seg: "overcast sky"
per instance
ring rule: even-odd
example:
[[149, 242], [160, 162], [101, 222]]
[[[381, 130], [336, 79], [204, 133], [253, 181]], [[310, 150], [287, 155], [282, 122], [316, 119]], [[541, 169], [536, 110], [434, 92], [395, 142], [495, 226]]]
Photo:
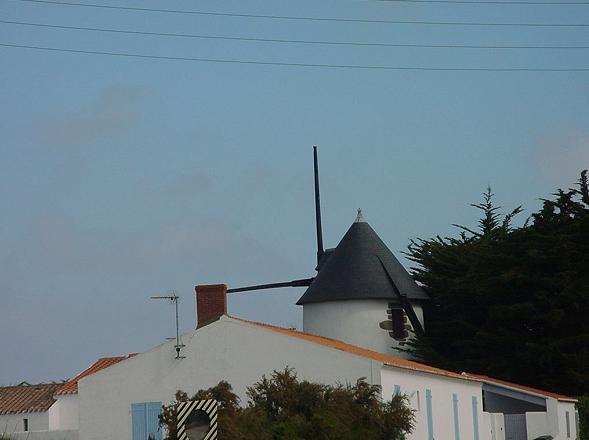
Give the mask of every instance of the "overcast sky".
[[[454, 234], [452, 223], [475, 225], [478, 213], [469, 207], [490, 183], [505, 211], [522, 203], [528, 216], [556, 187], [568, 187], [589, 164], [589, 73], [384, 71], [203, 63], [75, 54], [0, 47], [0, 384], [57, 380], [71, 377], [98, 358], [146, 350], [174, 334], [172, 305], [148, 300], [173, 288], [181, 295], [181, 326], [184, 333], [195, 327], [194, 284], [226, 282], [230, 287], [313, 276], [315, 248], [312, 178], [312, 144], [319, 144], [325, 243], [335, 247], [361, 207], [367, 220], [398, 257], [412, 238]], [[0, 15], [3, 20], [62, 25], [221, 36], [419, 44], [522, 45], [589, 45], [588, 28], [441, 26], [261, 19], [113, 10], [1, 0]], [[0, 24], [0, 43], [169, 56], [303, 63], [447, 67], [589, 67], [589, 50], [503, 50], [366, 47], [271, 43], [117, 34]], [[573, 23], [589, 23], [589, 6], [474, 5], [356, 1], [173, 1], [109, 2], [144, 7], [257, 14], [402, 20]], [[229, 312], [240, 317], [300, 328], [303, 313], [296, 304], [301, 288], [230, 297]]]

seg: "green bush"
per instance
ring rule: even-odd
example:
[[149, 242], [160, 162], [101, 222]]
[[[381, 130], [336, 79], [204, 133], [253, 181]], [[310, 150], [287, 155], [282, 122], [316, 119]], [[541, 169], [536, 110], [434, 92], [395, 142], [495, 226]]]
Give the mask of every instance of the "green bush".
[[396, 396], [388, 401], [381, 400], [381, 388], [360, 379], [353, 385], [327, 385], [299, 380], [293, 370], [288, 368], [282, 371], [276, 371], [269, 377], [264, 377], [247, 390], [249, 401], [245, 407], [239, 406], [239, 399], [232, 391], [231, 385], [224, 381], [207, 390], [201, 390], [189, 399], [187, 394], [179, 391], [171, 405], [163, 407], [160, 423], [168, 433], [166, 440], [176, 440], [176, 403], [191, 400], [216, 399], [219, 403], [218, 424], [220, 438], [224, 440], [271, 440], [275, 439], [290, 440], [378, 440], [403, 439], [406, 432], [411, 432], [414, 426], [414, 411], [408, 406], [406, 396]]

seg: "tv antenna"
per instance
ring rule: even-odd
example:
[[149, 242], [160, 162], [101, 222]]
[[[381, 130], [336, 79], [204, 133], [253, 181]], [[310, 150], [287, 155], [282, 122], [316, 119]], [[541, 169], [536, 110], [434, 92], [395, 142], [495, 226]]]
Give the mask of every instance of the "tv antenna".
[[[159, 296], [151, 296], [150, 299], [159, 299], [168, 300], [174, 303], [175, 307], [176, 339], [175, 349], [176, 351], [176, 359], [183, 359], [186, 357], [180, 355], [180, 350], [186, 346], [181, 343], [179, 333], [179, 321], [178, 302], [180, 297], [176, 293], [176, 291], [172, 290], [169, 295]], [[173, 340], [175, 338], [165, 338], [169, 340]]]

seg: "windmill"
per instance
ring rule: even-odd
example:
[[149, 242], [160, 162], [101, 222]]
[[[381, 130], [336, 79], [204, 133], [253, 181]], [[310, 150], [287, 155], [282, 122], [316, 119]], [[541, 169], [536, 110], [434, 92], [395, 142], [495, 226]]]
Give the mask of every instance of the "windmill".
[[[360, 209], [355, 221], [336, 248], [324, 249], [322, 231], [317, 147], [313, 146], [315, 213], [317, 245], [316, 277], [227, 289], [227, 293], [235, 293], [287, 287], [308, 287], [297, 303], [303, 306], [304, 330], [316, 334], [357, 342], [359, 336], [349, 333], [354, 330], [364, 332], [366, 328], [382, 334], [383, 330], [392, 338], [403, 342], [408, 336], [407, 330], [411, 329], [418, 335], [424, 334], [424, 327], [418, 316], [422, 303], [429, 299], [426, 293], [418, 286], [410, 275], [364, 219]], [[406, 317], [411, 325], [407, 325]]]

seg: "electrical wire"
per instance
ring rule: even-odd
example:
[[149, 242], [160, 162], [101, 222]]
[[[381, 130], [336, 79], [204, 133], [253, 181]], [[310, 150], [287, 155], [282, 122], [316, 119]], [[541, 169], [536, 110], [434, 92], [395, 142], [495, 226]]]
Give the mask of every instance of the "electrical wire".
[[54, 0], [12, 0], [23, 2], [56, 5], [132, 11], [180, 14], [186, 14], [208, 16], [248, 18], [280, 20], [313, 21], [320, 22], [334, 22], [357, 23], [417, 25], [450, 26], [482, 26], [505, 27], [589, 27], [588, 23], [510, 23], [437, 21], [399, 20], [338, 18], [328, 17], [292, 16], [220, 12], [150, 8], [83, 3]]
[[171, 60], [214, 63], [293, 67], [305, 67], [318, 68], [341, 69], [381, 70], [392, 71], [437, 71], [460, 72], [589, 72], [589, 68], [520, 68], [514, 67], [500, 68], [478, 67], [437, 67], [415, 66], [393, 66], [371, 65], [330, 64], [314, 63], [276, 62], [267, 61], [249, 60], [206, 58], [183, 57], [177, 56], [166, 56], [118, 52], [71, 49], [42, 46], [4, 43], [0, 43], [0, 47], [28, 49], [43, 51], [110, 56], [162, 60]]
[[122, 29], [88, 27], [76, 26], [59, 25], [44, 23], [23, 22], [19, 21], [0, 20], [0, 23], [5, 24], [47, 28], [65, 30], [75, 30], [123, 34], [188, 38], [222, 40], [254, 42], [286, 43], [295, 44], [324, 45], [372, 47], [396, 47], [419, 48], [438, 48], [481, 49], [589, 49], [589, 46], [571, 45], [478, 45], [456, 44], [417, 44], [395, 43], [367, 42], [336, 41], [314, 40], [279, 39], [275, 38], [260, 38], [252, 37], [208, 35], [180, 33], [171, 33]]

